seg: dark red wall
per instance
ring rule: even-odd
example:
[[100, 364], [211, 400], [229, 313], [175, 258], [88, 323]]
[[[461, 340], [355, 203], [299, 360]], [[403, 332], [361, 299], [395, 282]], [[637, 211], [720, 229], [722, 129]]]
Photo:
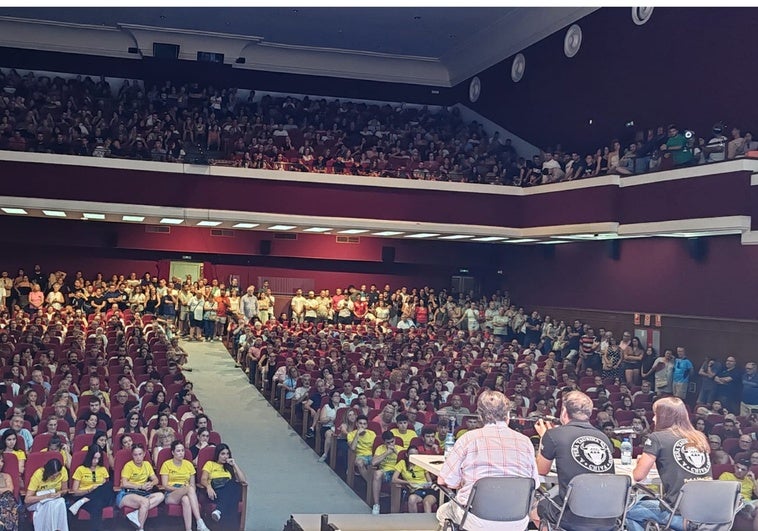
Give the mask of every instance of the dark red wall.
[[[756, 76], [752, 46], [758, 13], [754, 8], [656, 8], [647, 24], [636, 27], [631, 18], [631, 8], [601, 8], [579, 21], [583, 34], [582, 46], [577, 55], [569, 60], [563, 53], [564, 29], [525, 50], [526, 66], [524, 77], [518, 84], [511, 81], [511, 57], [480, 74], [482, 89], [480, 100], [472, 108], [538, 146], [561, 144], [566, 148], [588, 150], [607, 145], [611, 139], [633, 131], [625, 131], [624, 124], [633, 119], [636, 128], [676, 122], [682, 127], [693, 127], [701, 136], [709, 133], [714, 122], [724, 120], [729, 126], [758, 127], [758, 110], [747, 102], [753, 101]], [[468, 80], [456, 86], [459, 101], [467, 102]]]
[[691, 257], [688, 240], [675, 238], [634, 239], [621, 241], [620, 260], [610, 258], [608, 241], [557, 245], [551, 258], [546, 256], [544, 246], [519, 247], [507, 261], [505, 281], [518, 304], [590, 309], [754, 319], [758, 318], [758, 278], [755, 274], [758, 264], [758, 246], [741, 246], [738, 236], [708, 237], [705, 259], [699, 262]]

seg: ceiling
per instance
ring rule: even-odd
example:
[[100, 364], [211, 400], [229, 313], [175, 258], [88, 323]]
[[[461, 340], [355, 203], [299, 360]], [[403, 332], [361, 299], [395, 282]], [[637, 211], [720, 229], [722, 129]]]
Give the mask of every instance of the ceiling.
[[[0, 17], [8, 17], [9, 22], [27, 20], [86, 25], [102, 28], [116, 28], [129, 32], [146, 30], [199, 32], [209, 37], [225, 35], [276, 49], [267, 49], [265, 58], [249, 57], [272, 71], [298, 71], [289, 61], [307, 63], [311, 74], [365, 79], [388, 80], [388, 72], [378, 72], [381, 58], [403, 60], [405, 64], [393, 63], [393, 70], [410, 70], [405, 79], [400, 78], [395, 81], [441, 86], [452, 86], [509, 57], [590, 13], [598, 8], [554, 7], [550, 8], [520, 7], [252, 7], [195, 8], [175, 7], [101, 8], [77, 7], [0, 7]], [[341, 72], [334, 62], [344, 67], [345, 58], [352, 55], [363, 64], [363, 70], [351, 64], [352, 71]], [[431, 67], [435, 65], [439, 68], [425, 77], [412, 71]], [[39, 36], [42, 29], [30, 27], [31, 36]], [[319, 55], [302, 56], [304, 50]], [[290, 58], [282, 57], [283, 52], [290, 52]], [[33, 37], [26, 46], [33, 46]]]
[[261, 37], [267, 41], [301, 46], [335, 48], [438, 58], [472, 34], [489, 28], [519, 9], [538, 9], [509, 7], [477, 8], [450, 7], [440, 8], [376, 8], [261, 7], [249, 8], [234, 7], [216, 8], [207, 7], [187, 8], [158, 7], [154, 8], [103, 8], [41, 7], [37, 8], [0, 8], [0, 16], [8, 16], [107, 26], [116, 26], [120, 23], [193, 30]]

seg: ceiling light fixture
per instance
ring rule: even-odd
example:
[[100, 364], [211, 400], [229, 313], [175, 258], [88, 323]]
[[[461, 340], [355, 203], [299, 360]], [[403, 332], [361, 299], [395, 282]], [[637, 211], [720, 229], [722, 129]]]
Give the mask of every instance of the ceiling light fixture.
[[546, 245], [560, 244], [569, 243], [575, 243], [570, 241], [556, 240], [547, 240], [545, 241], [541, 241], [537, 242], [537, 244]]
[[501, 241], [506, 239], [508, 238], [502, 237], [497, 237], [491, 236], [489, 237], [482, 237], [474, 238], [470, 241], [483, 242], [490, 242]]
[[246, 229], [250, 229], [259, 226], [259, 224], [255, 223], [240, 222], [233, 225], [233, 228]]
[[83, 213], [82, 216], [84, 219], [91, 220], [105, 220], [105, 214], [97, 213]]
[[268, 227], [268, 230], [283, 231], [285, 231], [290, 230], [296, 228], [296, 226], [289, 225], [277, 224], [278, 225], [273, 225]]
[[469, 239], [474, 238], [474, 235], [463, 235], [457, 234], [459, 235], [451, 235], [443, 236], [438, 239], [442, 240], [456, 240]]
[[52, 210], [42, 210], [43, 214], [50, 217], [67, 217], [67, 216], [66, 212], [62, 211]]
[[531, 243], [539, 241], [537, 239], [529, 238], [524, 238], [522, 239], [517, 239], [507, 240], [502, 243]]
[[25, 215], [29, 213], [24, 209], [22, 208], [17, 208], [3, 207], [1, 210], [7, 214], [10, 214]]
[[409, 238], [417, 238], [415, 239], [428, 238], [437, 237], [441, 235], [437, 233], [417, 233], [415, 234], [411, 234], [404, 237]]
[[142, 222], [145, 220], [145, 216], [124, 215], [122, 217], [122, 221], [129, 222]]
[[327, 232], [333, 230], [332, 228], [320, 227], [312, 227], [310, 228], [304, 229], [304, 232], [318, 233], [322, 233]]
[[184, 220], [183, 219], [173, 218], [162, 218], [160, 221], [161, 224], [177, 225], [182, 224]]
[[217, 221], [204, 220], [197, 223], [196, 226], [201, 227], [215, 227], [223, 223], [219, 221]]
[[341, 234], [347, 234], [351, 235], [362, 234], [370, 231], [366, 229], [345, 229], [347, 230], [342, 230], [338, 232]]
[[399, 231], [393, 231], [389, 230], [387, 231], [383, 231], [372, 233], [372, 235], [377, 236], [382, 236], [386, 237], [395, 236], [401, 235], [406, 233]]

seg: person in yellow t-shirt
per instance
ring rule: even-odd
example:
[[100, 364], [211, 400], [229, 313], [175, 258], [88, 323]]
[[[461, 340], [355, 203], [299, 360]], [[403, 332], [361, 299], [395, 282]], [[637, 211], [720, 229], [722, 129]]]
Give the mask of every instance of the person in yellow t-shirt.
[[376, 468], [373, 472], [373, 490], [372, 488], [373, 501], [372, 514], [376, 515], [380, 514], [380, 506], [379, 501], [382, 483], [390, 483], [392, 479], [393, 474], [397, 460], [397, 454], [402, 448], [396, 444], [395, 436], [389, 429], [382, 434], [382, 444], [376, 448], [372, 460], [372, 466]]
[[724, 472], [719, 476], [718, 480], [735, 481], [741, 483], [741, 494], [744, 506], [741, 512], [746, 518], [753, 521], [753, 529], [758, 529], [758, 500], [754, 499], [758, 494], [758, 481], [750, 469], [750, 461], [748, 457], [735, 463], [734, 468], [734, 472]]
[[410, 456], [419, 453], [417, 446], [410, 446], [407, 451], [403, 459], [397, 461], [393, 475], [392, 482], [403, 486], [407, 488], [409, 493], [408, 498], [408, 511], [415, 514], [418, 510], [417, 507], [418, 503], [423, 502], [424, 513], [431, 513], [433, 506], [437, 499], [435, 492], [432, 487], [431, 475], [419, 466], [410, 462]]
[[165, 500], [166, 504], [181, 504], [183, 508], [183, 514], [185, 529], [192, 529], [192, 516], [196, 517], [197, 531], [210, 531], [201, 517], [196, 491], [195, 478], [196, 469], [190, 461], [184, 459], [185, 451], [184, 443], [176, 440], [171, 443], [172, 459], [166, 460], [161, 467], [160, 472], [162, 485], [166, 491]]
[[355, 465], [359, 473], [367, 483], [372, 482], [373, 474], [370, 468], [373, 456], [372, 454], [373, 444], [376, 437], [376, 433], [368, 429], [368, 418], [364, 415], [359, 415], [356, 420], [356, 429], [346, 435], [349, 449], [355, 452]]
[[[246, 477], [232, 456], [229, 446], [223, 443], [215, 447], [214, 459], [206, 462], [202, 468], [201, 485], [207, 489], [208, 499], [216, 501], [216, 507], [211, 514], [212, 519], [217, 522], [226, 517], [228, 521], [234, 523], [234, 515], [239, 514], [237, 509], [241, 496], [241, 484], [247, 481]], [[229, 528], [233, 526], [226, 524]]]
[[414, 430], [408, 429], [409, 421], [407, 414], [399, 414], [396, 418], [397, 427], [390, 430], [394, 436], [401, 439], [402, 443], [402, 448], [406, 449], [410, 446], [411, 442], [417, 435]]
[[87, 452], [82, 464], [74, 472], [71, 493], [79, 499], [72, 504], [69, 509], [72, 514], [76, 515], [81, 507], [85, 507], [92, 519], [91, 524], [94, 528], [98, 528], [101, 521], [103, 508], [113, 503], [113, 487], [108, 470], [102, 463], [103, 453], [99, 446], [93, 445]]
[[26, 453], [22, 450], [16, 449], [18, 437], [16, 431], [11, 428], [7, 428], [0, 437], [0, 448], [3, 453], [11, 453], [15, 455], [18, 461], [19, 473], [23, 474], [25, 467]]
[[128, 508], [135, 509], [126, 515], [128, 520], [139, 529], [143, 529], [149, 510], [159, 505], [164, 499], [164, 495], [159, 492], [152, 492], [153, 488], [158, 485], [158, 479], [151, 464], [145, 460], [145, 448], [140, 444], [132, 444], [132, 460], [124, 465], [121, 472], [120, 491], [116, 497], [116, 505], [120, 508]]
[[68, 473], [59, 458], [53, 458], [33, 473], [29, 481], [25, 502], [27, 510], [35, 512], [33, 520], [35, 531], [48, 531], [53, 530], [68, 531], [68, 525], [65, 502], [63, 496], [67, 491]]

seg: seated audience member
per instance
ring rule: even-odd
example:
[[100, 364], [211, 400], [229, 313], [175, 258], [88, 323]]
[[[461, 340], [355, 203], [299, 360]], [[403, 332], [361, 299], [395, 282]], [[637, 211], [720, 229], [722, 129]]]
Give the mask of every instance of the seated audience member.
[[241, 496], [241, 484], [247, 481], [245, 474], [237, 464], [231, 453], [228, 445], [222, 443], [216, 447], [213, 459], [206, 462], [202, 470], [201, 485], [205, 487], [209, 499], [216, 502], [216, 507], [211, 514], [211, 518], [216, 522], [223, 520], [224, 522], [233, 521], [238, 513], [237, 507]]
[[93, 445], [87, 452], [82, 464], [73, 472], [71, 493], [77, 500], [70, 505], [69, 510], [73, 515], [77, 514], [80, 508], [85, 508], [91, 517], [90, 526], [93, 531], [98, 530], [102, 523], [102, 512], [105, 507], [111, 505], [114, 497], [113, 487], [108, 470], [103, 464], [107, 464], [99, 446]]
[[718, 480], [735, 481], [740, 483], [742, 499], [744, 506], [739, 514], [753, 523], [753, 529], [758, 528], [758, 496], [758, 481], [752, 471], [750, 470], [751, 464], [749, 459], [743, 459], [734, 463], [734, 472], [724, 472], [719, 476]]
[[166, 493], [165, 498], [165, 504], [181, 504], [183, 508], [183, 516], [185, 529], [191, 529], [193, 515], [196, 521], [198, 531], [210, 531], [201, 518], [199, 504], [197, 497], [195, 482], [196, 469], [192, 463], [184, 458], [185, 450], [182, 441], [173, 441], [171, 445], [172, 458], [165, 461], [160, 469], [161, 485]]
[[356, 429], [347, 435], [347, 442], [350, 449], [355, 452], [355, 465], [358, 472], [363, 477], [367, 484], [373, 480], [373, 474], [371, 469], [373, 456], [372, 452], [373, 444], [377, 434], [368, 429], [368, 420], [365, 416], [359, 415], [356, 421]]
[[396, 445], [395, 436], [391, 431], [385, 431], [382, 435], [382, 443], [374, 452], [371, 464], [375, 469], [373, 473], [373, 487], [372, 491], [374, 504], [373, 502], [372, 514], [376, 515], [380, 514], [380, 507], [379, 500], [381, 492], [381, 487], [383, 483], [390, 483], [397, 463], [397, 455], [401, 449]]
[[25, 499], [25, 506], [28, 511], [34, 512], [33, 521], [35, 531], [69, 531], [65, 499], [63, 497], [67, 492], [68, 471], [58, 458], [49, 460], [43, 467], [36, 470], [32, 475], [27, 486], [27, 493]]
[[135, 510], [127, 514], [127, 519], [136, 526], [138, 530], [143, 530], [148, 516], [148, 511], [164, 501], [164, 493], [152, 491], [160, 484], [151, 464], [144, 459], [146, 454], [143, 445], [136, 444], [131, 449], [132, 459], [124, 465], [121, 474], [121, 489], [116, 497], [116, 506], [120, 508], [127, 507]]
[[418, 454], [418, 447], [411, 445], [406, 451], [404, 458], [397, 461], [392, 479], [393, 483], [403, 486], [407, 493], [408, 512], [417, 514], [419, 502], [423, 504], [423, 509], [425, 513], [431, 513], [434, 505], [437, 500], [437, 493], [432, 487], [432, 479], [430, 474], [421, 467], [410, 462], [410, 456]]

